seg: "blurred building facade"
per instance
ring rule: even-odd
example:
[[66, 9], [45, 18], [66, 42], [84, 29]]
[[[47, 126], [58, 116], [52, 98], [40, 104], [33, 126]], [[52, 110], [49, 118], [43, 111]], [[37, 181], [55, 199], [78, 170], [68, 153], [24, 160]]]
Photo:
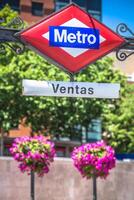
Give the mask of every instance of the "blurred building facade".
[[[132, 55], [125, 60], [124, 61], [120, 61], [116, 58], [116, 54], [117, 53], [113, 52], [108, 55], [108, 56], [112, 57], [114, 61], [114, 65], [113, 63], [115, 69], [119, 69], [127, 78], [127, 80], [129, 84], [134, 84], [134, 55]], [[130, 54], [130, 50], [128, 50], [129, 52]], [[132, 54], [132, 51], [131, 52]]]
[[[10, 5], [12, 9], [18, 11], [21, 18], [26, 21], [30, 24], [35, 23], [45, 17], [51, 14], [55, 11], [57, 11], [72, 2], [73, 2], [77, 4], [83, 9], [90, 13], [92, 16], [101, 21], [102, 17], [102, 0], [0, 0], [0, 9], [4, 7], [7, 3], [8, 4]], [[82, 132], [81, 139], [79, 140], [68, 140], [64, 139], [56, 141], [55, 141], [57, 152], [59, 156], [64, 156], [69, 157], [70, 154], [74, 146], [79, 146], [81, 143], [88, 142], [95, 139], [101, 139], [101, 123], [97, 118], [93, 123], [89, 125], [89, 127], [88, 131], [83, 130], [82, 127], [77, 127], [78, 129], [81, 128], [81, 134]], [[128, 78], [128, 82], [130, 83], [134, 83], [134, 66], [133, 68], [134, 60], [134, 56], [131, 56], [126, 60], [122, 62], [117, 60], [114, 53], [109, 54], [114, 58], [114, 67], [117, 68], [123, 72]], [[23, 126], [19, 126], [18, 129], [9, 131], [9, 135], [5, 139], [5, 141], [3, 141], [5, 147], [5, 154], [8, 155], [8, 148], [11, 144], [12, 140], [16, 137], [25, 136], [30, 136], [32, 130], [28, 127]]]
[[33, 23], [34, 23], [49, 15], [67, 5], [72, 2], [77, 4], [83, 9], [87, 11], [93, 16], [99, 20], [101, 20], [102, 6], [102, 0], [0, 0], [0, 8], [2, 8], [7, 4], [9, 4], [12, 9], [18, 11], [20, 15], [21, 18], [30, 24]]

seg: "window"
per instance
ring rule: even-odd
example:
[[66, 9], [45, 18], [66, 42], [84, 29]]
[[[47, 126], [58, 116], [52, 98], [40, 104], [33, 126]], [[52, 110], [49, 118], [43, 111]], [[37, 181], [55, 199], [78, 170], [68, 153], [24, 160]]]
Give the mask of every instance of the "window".
[[93, 142], [99, 140], [101, 140], [101, 134], [102, 130], [101, 121], [100, 119], [93, 119], [89, 125], [87, 133], [87, 139], [86, 137], [87, 142]]
[[3, 8], [7, 3], [8, 5], [8, 1], [6, 0], [1, 0], [0, 3], [0, 8]]
[[20, 11], [20, 0], [2, 0], [2, 2], [0, 2], [0, 8], [3, 8], [7, 3], [13, 10]]
[[69, 4], [69, 0], [56, 0], [55, 3], [55, 9], [56, 11], [60, 9], [68, 4]]
[[43, 3], [36, 2], [32, 2], [32, 14], [38, 16], [43, 16], [44, 14]]
[[20, 11], [20, 0], [12, 0], [8, 1], [11, 2], [9, 4], [13, 10]]
[[86, 10], [88, 12], [95, 18], [96, 18], [96, 19], [101, 21], [101, 14], [102, 0], [71, 0], [73, 1], [67, 0], [55, 0], [55, 9], [58, 10], [67, 5], [71, 2], [73, 2], [80, 6], [81, 8]]
[[88, 9], [91, 10], [97, 11], [101, 11], [101, 4], [102, 4], [101, 0], [87, 0], [86, 4]]
[[85, 5], [86, 5], [84, 0], [71, 0], [73, 1], [67, 0], [55, 0], [55, 9], [58, 10], [72, 2], [76, 3], [78, 5], [82, 8], [85, 9]]
[[102, 4], [102, 0], [86, 0], [87, 2], [86, 1], [86, 6], [87, 8], [86, 9], [92, 16], [98, 20], [102, 21], [101, 20], [101, 12], [102, 8], [101, 10]]
[[98, 11], [88, 10], [88, 13], [95, 18], [100, 21], [101, 21], [101, 12]]
[[86, 1], [84, 0], [72, 0], [72, 2], [76, 3], [78, 5], [82, 8], [85, 9], [86, 5]]

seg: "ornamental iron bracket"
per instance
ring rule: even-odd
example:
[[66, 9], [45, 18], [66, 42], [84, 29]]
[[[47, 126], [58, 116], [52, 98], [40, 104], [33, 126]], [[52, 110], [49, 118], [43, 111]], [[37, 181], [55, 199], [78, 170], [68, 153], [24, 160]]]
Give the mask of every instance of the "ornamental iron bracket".
[[[19, 17], [15, 17], [10, 23], [6, 24], [6, 26], [2, 26], [0, 25], [0, 52], [1, 54], [5, 54], [6, 52], [6, 47], [10, 48], [12, 50], [17, 54], [19, 54], [23, 53], [25, 49], [25, 44], [17, 37], [18, 33], [24, 29], [24, 24], [23, 20]], [[125, 60], [134, 53], [134, 34], [131, 30], [126, 24], [122, 23], [121, 23], [117, 26], [116, 30], [117, 34], [118, 34], [126, 40], [126, 43], [121, 46], [121, 47], [117, 49], [116, 54], [117, 59], [121, 61], [123, 61]], [[2, 18], [0, 18], [0, 24], [1, 24], [5, 22], [6, 20]], [[121, 34], [127, 34], [125, 33], [129, 33], [130, 37], [126, 36], [128, 37], [126, 37]]]
[[[24, 52], [25, 48], [25, 46], [19, 38], [18, 40], [17, 33], [20, 32], [24, 27], [24, 23], [21, 18], [17, 17], [18, 18], [14, 18], [10, 23], [6, 24], [6, 28], [5, 26], [0, 26], [0, 52], [1, 54], [5, 54], [6, 52], [6, 47], [10, 48], [12, 50], [17, 54], [20, 54]], [[1, 18], [0, 19], [0, 24], [4, 23], [5, 21], [5, 19]]]
[[[123, 45], [118, 49], [117, 48], [116, 55], [117, 59], [121, 61], [123, 61], [127, 59], [128, 57], [134, 54], [134, 34], [130, 28], [124, 23], [121, 23], [117, 26], [116, 31], [117, 33], [126, 40], [126, 43]], [[123, 36], [122, 34], [126, 34], [128, 36]]]

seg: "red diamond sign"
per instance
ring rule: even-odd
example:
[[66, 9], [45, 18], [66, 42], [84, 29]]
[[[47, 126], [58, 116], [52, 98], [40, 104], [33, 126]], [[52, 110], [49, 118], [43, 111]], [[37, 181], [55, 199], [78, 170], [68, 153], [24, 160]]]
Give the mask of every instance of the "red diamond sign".
[[21, 40], [27, 44], [28, 44], [29, 48], [36, 50], [48, 60], [58, 66], [71, 73], [75, 73], [79, 71], [88, 65], [92, 63], [103, 56], [107, 54], [125, 42], [125, 40], [119, 36], [103, 24], [99, 22], [83, 10], [74, 4], [69, 4], [68, 6], [48, 17], [44, 19], [40, 22], [29, 28], [20, 32], [19, 36], [20, 36]]

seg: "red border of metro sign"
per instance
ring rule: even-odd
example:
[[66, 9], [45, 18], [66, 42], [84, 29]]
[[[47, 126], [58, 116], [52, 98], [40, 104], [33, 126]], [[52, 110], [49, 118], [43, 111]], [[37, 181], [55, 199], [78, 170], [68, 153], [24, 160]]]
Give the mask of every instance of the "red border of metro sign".
[[[54, 13], [33, 26], [26, 29], [19, 33], [20, 39], [25, 43], [32, 49], [38, 52], [45, 57], [45, 58], [59, 67], [70, 73], [74, 73], [78, 72], [90, 64], [94, 62], [103, 56], [107, 54], [124, 43], [126, 41], [121, 37], [119, 36], [103, 24], [98, 21], [92, 17], [87, 13], [76, 5], [74, 4], [70, 4], [58, 12]], [[65, 46], [65, 41], [60, 47], [60, 43], [54, 44], [52, 47], [50, 37], [51, 36], [50, 31], [54, 27], [59, 27], [59, 32], [63, 30], [65, 34], [70, 34], [68, 40], [72, 43], [76, 43], [76, 45], [68, 44], [68, 46]], [[86, 43], [88, 41], [92, 43], [94, 38], [88, 37], [87, 38], [85, 33], [86, 29], [91, 29], [90, 32], [96, 29], [99, 33], [99, 47], [96, 43], [97, 48], [94, 50], [94, 45], [90, 46], [81, 46], [80, 42], [83, 41]], [[65, 39], [63, 34], [59, 39]], [[82, 38], [81, 29], [84, 35], [83, 40]], [[62, 29], [65, 27], [65, 30]], [[70, 32], [73, 31], [73, 34]], [[78, 39], [78, 42], [75, 40]]]

